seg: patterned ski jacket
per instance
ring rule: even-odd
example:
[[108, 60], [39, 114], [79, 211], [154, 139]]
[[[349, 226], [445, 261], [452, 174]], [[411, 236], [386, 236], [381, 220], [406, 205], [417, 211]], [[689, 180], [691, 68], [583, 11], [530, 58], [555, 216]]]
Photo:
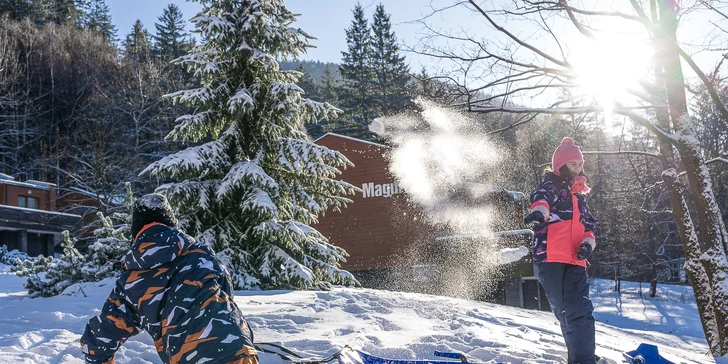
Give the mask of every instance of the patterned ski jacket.
[[223, 363], [234, 362], [257, 364], [257, 354], [253, 348], [252, 332], [241, 312], [233, 300], [233, 292], [229, 274], [209, 248], [195, 242], [193, 238], [171, 227], [156, 222], [143, 227], [124, 259], [126, 270], [120, 277], [103, 307], [101, 314], [89, 320], [81, 340], [82, 350], [86, 357], [86, 363], [115, 363], [114, 354], [124, 341], [143, 330], [149, 333], [153, 338], [158, 354], [164, 363]]
[[587, 242], [595, 249], [595, 237], [593, 232], [596, 226], [596, 221], [590, 212], [585, 198], [588, 188], [585, 184], [585, 180], [579, 179], [574, 183], [548, 172], [542, 183], [530, 195], [531, 211], [541, 211], [546, 218], [546, 223], [538, 223], [534, 225], [533, 258], [535, 262], [559, 262], [586, 267], [586, 261], [577, 259], [576, 254], [582, 242]]

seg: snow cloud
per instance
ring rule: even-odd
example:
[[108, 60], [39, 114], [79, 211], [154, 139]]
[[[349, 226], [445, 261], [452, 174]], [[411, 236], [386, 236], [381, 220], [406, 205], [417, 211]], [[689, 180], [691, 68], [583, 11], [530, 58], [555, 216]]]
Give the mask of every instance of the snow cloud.
[[419, 99], [415, 101], [421, 110], [418, 114], [401, 115], [376, 119], [370, 126], [371, 131], [391, 139], [395, 146], [392, 152], [390, 170], [398, 180], [400, 184], [415, 201], [425, 207], [428, 216], [433, 222], [449, 226], [458, 234], [487, 234], [491, 213], [487, 206], [475, 203], [465, 197], [478, 197], [493, 189], [494, 185], [489, 179], [490, 171], [497, 170], [502, 159], [497, 147], [482, 130], [482, 126], [476, 121], [462, 114], [438, 106], [430, 102]]
[[[389, 169], [414, 203], [422, 207], [425, 216], [439, 231], [436, 242], [423, 242], [422, 247], [434, 246], [435, 255], [444, 260], [438, 263], [436, 270], [447, 281], [445, 294], [473, 298], [479, 297], [495, 282], [491, 279], [499, 274], [498, 265], [520, 259], [524, 254], [514, 258], [515, 254], [527, 249], [503, 251], [502, 240], [495, 237], [493, 231], [500, 217], [489, 196], [498, 191], [506, 193], [496, 181], [505, 163], [497, 145], [485, 134], [483, 122], [423, 100], [416, 100], [420, 112], [376, 119], [370, 126], [370, 130], [389, 139], [394, 146], [391, 152]], [[426, 252], [415, 252], [415, 254], [429, 254]]]

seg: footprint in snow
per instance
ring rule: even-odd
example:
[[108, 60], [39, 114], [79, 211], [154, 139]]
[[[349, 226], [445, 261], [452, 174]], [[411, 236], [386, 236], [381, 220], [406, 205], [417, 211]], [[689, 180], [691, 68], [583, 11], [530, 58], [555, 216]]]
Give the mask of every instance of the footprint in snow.
[[348, 304], [342, 308], [343, 311], [348, 313], [355, 314], [363, 314], [368, 312], [370, 311], [366, 308], [356, 303], [350, 303], [352, 304]]
[[378, 325], [382, 330], [387, 331], [398, 331], [403, 329], [391, 321], [384, 318], [378, 317], [375, 318], [375, 319]]

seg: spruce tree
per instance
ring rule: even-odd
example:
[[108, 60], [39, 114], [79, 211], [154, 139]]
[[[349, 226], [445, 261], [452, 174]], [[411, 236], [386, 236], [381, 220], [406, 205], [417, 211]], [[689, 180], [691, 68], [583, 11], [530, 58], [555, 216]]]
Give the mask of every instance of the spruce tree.
[[324, 68], [322, 79], [320, 85], [321, 101], [327, 102], [333, 105], [337, 105], [339, 101], [338, 96], [339, 92], [338, 88], [339, 88], [338, 82], [334, 76], [330, 68], [328, 66]]
[[359, 125], [363, 130], [367, 130], [369, 124], [376, 115], [376, 101], [373, 96], [373, 88], [375, 76], [372, 66], [372, 53], [370, 29], [361, 4], [357, 3], [353, 11], [354, 19], [351, 25], [346, 31], [348, 51], [342, 52], [343, 62], [340, 68], [340, 73], [344, 80], [344, 86], [341, 104], [350, 115], [353, 121]]
[[304, 92], [304, 95], [306, 98], [318, 101], [326, 101], [321, 99], [320, 94], [320, 88], [317, 82], [313, 78], [308, 70], [300, 63], [296, 70], [301, 73], [298, 84]]
[[86, 12], [84, 25], [83, 27], [100, 33], [107, 41], [112, 42], [116, 40], [117, 31], [112, 22], [109, 8], [105, 1], [106, 0], [89, 0], [86, 6]]
[[203, 10], [191, 20], [206, 41], [176, 61], [189, 65], [201, 78], [201, 88], [174, 92], [170, 97], [193, 107], [194, 114], [181, 116], [168, 138], [207, 142], [166, 157], [146, 168], [142, 173], [175, 180], [157, 189], [167, 195], [177, 210], [181, 228], [201, 242], [213, 247], [230, 268], [236, 288], [328, 288], [332, 284], [356, 284], [352, 274], [338, 268], [346, 254], [309, 225], [317, 222], [317, 216], [330, 209], [338, 210], [351, 201], [342, 195], [354, 193], [355, 187], [345, 182], [334, 180], [340, 168], [351, 164], [342, 154], [307, 141], [303, 126], [305, 121], [333, 117], [339, 110], [330, 105], [303, 98], [301, 88], [296, 85], [298, 72], [282, 71], [277, 59], [294, 58], [304, 52], [310, 38], [306, 33], [291, 26], [297, 18], [283, 4], [283, 0], [221, 0], [214, 2], [202, 2]]
[[154, 39], [156, 43], [156, 47], [162, 57], [169, 59], [174, 59], [188, 52], [190, 42], [188, 41], [189, 35], [185, 30], [185, 22], [181, 10], [174, 4], [170, 4], [163, 10], [163, 14], [157, 18], [160, 23], [155, 23], [156, 33]]
[[76, 24], [82, 13], [76, 6], [75, 0], [36, 0], [31, 2], [35, 8], [35, 21], [39, 24], [54, 23], [58, 25], [69, 24]]
[[379, 112], [384, 115], [389, 115], [399, 112], [412, 105], [412, 101], [408, 84], [411, 78], [409, 67], [405, 62], [405, 58], [400, 53], [395, 34], [391, 28], [390, 15], [385, 12], [383, 4], [379, 4], [376, 8], [373, 18], [372, 30], [373, 34], [372, 40], [373, 60], [372, 64], [374, 68], [375, 82], [373, 93]]
[[[312, 100], [327, 102], [326, 100], [322, 100], [320, 87], [302, 61], [295, 70], [301, 73], [298, 84], [304, 92], [304, 96]], [[316, 139], [324, 134], [323, 127], [330, 121], [320, 121], [314, 120], [305, 123], [305, 128], [306, 132], [312, 139]]]
[[130, 33], [126, 37], [124, 44], [124, 54], [128, 59], [132, 59], [138, 62], [145, 62], [148, 60], [150, 53], [150, 37], [148, 31], [144, 29], [143, 25], [139, 19], [137, 19]]

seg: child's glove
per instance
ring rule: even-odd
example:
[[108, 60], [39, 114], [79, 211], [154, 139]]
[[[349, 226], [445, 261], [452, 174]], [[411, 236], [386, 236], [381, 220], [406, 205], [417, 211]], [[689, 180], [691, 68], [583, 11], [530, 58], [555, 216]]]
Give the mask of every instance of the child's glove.
[[538, 211], [532, 211], [524, 220], [524, 224], [527, 225], [532, 224], [530, 223], [535, 222], [544, 223], [545, 219], [545, 218], [542, 212]]
[[577, 259], [581, 261], [587, 259], [592, 252], [593, 248], [590, 244], [586, 242], [582, 242], [579, 249], [576, 254]]

